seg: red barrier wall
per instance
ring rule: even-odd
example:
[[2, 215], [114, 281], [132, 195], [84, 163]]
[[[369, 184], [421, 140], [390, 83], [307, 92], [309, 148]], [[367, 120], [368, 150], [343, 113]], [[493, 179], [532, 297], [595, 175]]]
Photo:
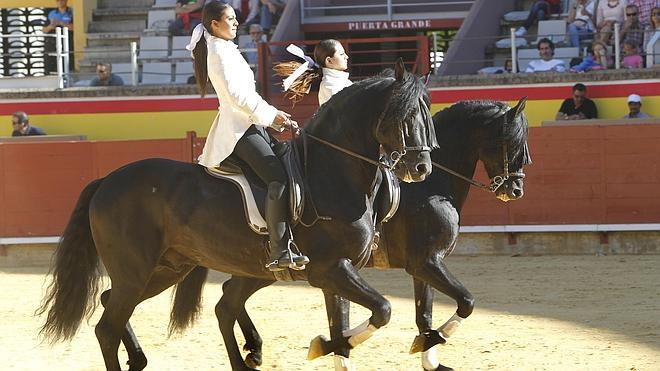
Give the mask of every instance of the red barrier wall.
[[184, 161], [192, 161], [192, 136], [184, 139], [127, 141], [38, 142], [22, 143], [0, 143], [0, 236], [5, 237], [38, 236], [51, 236], [60, 235], [82, 188], [92, 180], [106, 175], [113, 170], [127, 163], [151, 157], [161, 157]]
[[[632, 223], [660, 223], [660, 129], [660, 124], [641, 124], [636, 125], [566, 126], [535, 128], [530, 129], [529, 143], [533, 164], [526, 167], [525, 194], [523, 199], [504, 205], [490, 194], [476, 189], [472, 189], [462, 216], [462, 225], [549, 224], [609, 224]], [[480, 170], [479, 179], [486, 180], [485, 172]]]
[[[475, 189], [471, 190], [468, 202], [462, 214], [462, 225], [551, 224], [591, 224], [660, 223], [660, 124], [633, 124], [633, 125], [565, 126], [534, 128], [530, 130], [529, 145], [534, 163], [526, 168], [525, 195], [523, 199], [505, 204], [494, 198], [492, 194]], [[82, 188], [93, 179], [100, 177], [126, 163], [150, 157], [163, 157], [189, 162], [200, 153], [204, 140], [190, 135], [186, 138], [170, 140], [0, 143], [0, 237], [43, 236], [60, 235]], [[487, 183], [487, 178], [480, 165], [477, 179]]]

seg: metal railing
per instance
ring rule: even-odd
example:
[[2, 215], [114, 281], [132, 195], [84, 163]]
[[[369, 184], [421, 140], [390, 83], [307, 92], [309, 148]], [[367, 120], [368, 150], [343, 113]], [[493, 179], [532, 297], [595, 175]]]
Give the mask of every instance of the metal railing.
[[422, 13], [431, 18], [444, 18], [443, 13], [454, 12], [463, 12], [467, 13], [475, 0], [456, 1], [446, 0], [423, 1], [425, 0], [412, 1], [410, 0], [376, 0], [356, 2], [346, 2], [346, 5], [328, 5], [328, 2], [324, 0], [300, 0], [300, 18], [302, 24], [308, 23], [315, 18], [333, 16], [343, 16], [366, 15], [379, 17], [384, 20], [395, 20], [397, 15], [402, 15], [414, 13]]
[[[70, 54], [71, 54], [67, 29], [62, 27], [57, 27], [55, 30], [55, 34], [0, 34], [0, 38], [6, 40], [15, 39], [38, 38], [55, 38], [55, 53], [45, 52], [33, 56], [40, 56], [38, 57], [54, 56], [56, 59], [56, 67], [58, 82], [58, 87], [61, 89], [68, 85], [68, 77], [70, 73], [69, 67], [70, 65]], [[20, 59], [20, 55], [16, 57], [16, 51], [11, 53], [11, 57], [15, 59], [18, 58]]]

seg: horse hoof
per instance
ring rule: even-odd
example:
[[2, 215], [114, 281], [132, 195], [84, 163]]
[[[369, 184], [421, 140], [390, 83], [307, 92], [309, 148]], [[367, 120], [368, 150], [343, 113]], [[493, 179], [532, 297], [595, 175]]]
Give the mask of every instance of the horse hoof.
[[438, 344], [446, 344], [446, 339], [436, 330], [428, 330], [423, 333], [415, 337], [410, 349], [410, 355], [418, 352], [426, 351], [434, 346]]
[[328, 348], [328, 340], [324, 335], [319, 335], [310, 342], [310, 344], [307, 359], [312, 360], [322, 356], [326, 355], [331, 352]]
[[454, 371], [454, 369], [446, 366], [440, 365], [433, 371]]
[[146, 368], [147, 364], [147, 360], [145, 355], [141, 352], [138, 352], [137, 354], [132, 357], [129, 357], [129, 361], [128, 359], [127, 364], [129, 367], [128, 371], [140, 371]]
[[262, 365], [262, 358], [260, 354], [252, 353], [248, 353], [245, 358], [245, 362], [250, 368], [255, 369]]

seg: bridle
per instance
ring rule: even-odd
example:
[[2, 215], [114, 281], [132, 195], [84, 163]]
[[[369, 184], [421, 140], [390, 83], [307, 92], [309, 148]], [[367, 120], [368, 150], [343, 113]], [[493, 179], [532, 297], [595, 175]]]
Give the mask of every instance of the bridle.
[[[503, 124], [502, 137], [503, 171], [501, 174], [495, 176], [490, 179], [490, 184], [486, 185], [473, 179], [466, 177], [459, 173], [435, 162], [431, 162], [433, 166], [459, 178], [476, 187], [489, 192], [494, 193], [511, 177], [515, 177], [519, 179], [523, 179], [526, 176], [522, 170], [513, 172], [509, 171], [509, 167], [510, 163], [508, 155], [508, 145], [505, 139], [506, 137], [507, 126], [508, 122], [505, 120]], [[492, 121], [501, 117], [507, 113], [512, 108], [508, 107], [495, 117], [489, 120]]]
[[[402, 158], [406, 155], [408, 151], [432, 151], [431, 147], [427, 145], [413, 146], [406, 146], [404, 131], [402, 125], [399, 128], [401, 148], [392, 151], [387, 154], [384, 146], [380, 143], [380, 151], [379, 159], [375, 160], [335, 144], [311, 134], [303, 131], [304, 135], [309, 137], [336, 150], [355, 158], [359, 159], [375, 166], [389, 170], [393, 170]], [[387, 102], [379, 117], [374, 130], [378, 133], [381, 125], [385, 118], [391, 103], [392, 95], [391, 91]], [[420, 111], [425, 105], [423, 101], [420, 97]], [[423, 114], [428, 119], [429, 115]]]

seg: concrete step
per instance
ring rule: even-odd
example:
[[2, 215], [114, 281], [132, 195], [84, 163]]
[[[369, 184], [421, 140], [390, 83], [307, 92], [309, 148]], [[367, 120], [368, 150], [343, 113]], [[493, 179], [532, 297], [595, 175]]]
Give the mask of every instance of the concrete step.
[[98, 0], [97, 9], [122, 8], [150, 8], [154, 4], [155, 0]]
[[113, 21], [136, 20], [146, 20], [150, 8], [142, 8], [136, 7], [134, 8], [115, 8], [95, 9], [93, 12], [93, 21]]
[[91, 47], [108, 46], [113, 47], [118, 47], [128, 45], [133, 41], [139, 42], [140, 32], [112, 32], [110, 33], [92, 33], [88, 34], [87, 41], [88, 41], [87, 46]]
[[142, 32], [146, 27], [146, 20], [142, 19], [143, 20], [134, 20], [112, 21], [94, 21], [89, 23], [88, 32], [93, 33], [125, 32]]
[[121, 47], [125, 46], [129, 47], [130, 42], [134, 41], [138, 42], [141, 32], [112, 32], [108, 33], [91, 33], [87, 34], [87, 47], [99, 47], [103, 46], [116, 47]]
[[127, 44], [125, 47], [89, 47], [85, 48], [85, 53], [83, 61], [89, 63], [95, 63], [101, 61], [105, 61], [113, 63], [120, 62], [126, 63], [130, 62], [130, 48]]

